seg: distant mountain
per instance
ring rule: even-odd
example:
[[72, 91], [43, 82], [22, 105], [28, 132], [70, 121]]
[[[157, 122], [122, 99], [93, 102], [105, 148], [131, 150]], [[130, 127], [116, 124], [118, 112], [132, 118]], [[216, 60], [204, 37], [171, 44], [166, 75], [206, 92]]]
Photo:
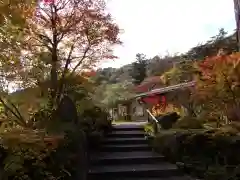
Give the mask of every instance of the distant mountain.
[[[147, 77], [157, 76], [161, 76], [165, 72], [171, 69], [174, 65], [187, 60], [202, 60], [208, 56], [213, 56], [218, 53], [221, 48], [227, 53], [231, 53], [238, 50], [237, 49], [236, 33], [229, 36], [226, 36], [227, 33], [221, 28], [219, 32], [216, 36], [210, 38], [210, 40], [203, 44], [200, 44], [192, 48], [186, 53], [178, 55], [171, 55], [163, 57], [157, 56], [148, 59], [146, 70]], [[110, 84], [113, 84], [125, 81], [133, 81], [133, 78], [131, 77], [131, 73], [133, 70], [133, 62], [120, 68], [115, 68], [107, 67], [109, 68], [98, 69], [95, 78], [96, 81], [101, 84], [103, 82]]]

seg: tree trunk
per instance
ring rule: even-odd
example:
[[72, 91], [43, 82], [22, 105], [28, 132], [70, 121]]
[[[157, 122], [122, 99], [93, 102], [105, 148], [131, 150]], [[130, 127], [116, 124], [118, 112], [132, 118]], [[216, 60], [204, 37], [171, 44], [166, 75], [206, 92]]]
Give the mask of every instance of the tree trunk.
[[52, 61], [51, 66], [52, 64], [51, 71], [51, 100], [53, 104], [55, 104], [55, 100], [57, 92], [57, 83], [58, 79], [57, 76], [57, 53], [55, 48], [54, 48], [55, 50], [53, 50], [52, 55]]
[[51, 6], [52, 20], [51, 18], [52, 26], [52, 34], [53, 32], [52, 41], [52, 51], [51, 72], [51, 97], [52, 105], [54, 106], [56, 102], [56, 97], [58, 88], [57, 87], [58, 82], [57, 65], [58, 62], [57, 49], [58, 44], [57, 39], [57, 33], [56, 24], [57, 12], [56, 7], [53, 3]]

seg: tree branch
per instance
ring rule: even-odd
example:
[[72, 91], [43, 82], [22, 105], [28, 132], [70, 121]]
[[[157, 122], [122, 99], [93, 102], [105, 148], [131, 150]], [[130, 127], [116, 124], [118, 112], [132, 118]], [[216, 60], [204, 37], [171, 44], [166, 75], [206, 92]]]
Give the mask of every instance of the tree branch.
[[0, 96], [0, 101], [6, 110], [10, 111], [19, 121], [20, 119], [20, 124], [25, 127], [27, 127], [27, 125], [24, 119], [21, 115], [17, 108], [16, 107], [16, 106], [11, 103], [10, 103], [17, 112], [16, 114], [4, 101]]
[[223, 75], [226, 83], [227, 83], [227, 85], [232, 95], [233, 101], [234, 107], [235, 105], [234, 109], [234, 113], [238, 119], [239, 117], [240, 119], [240, 114], [237, 112], [239, 111], [235, 111], [239, 108], [239, 103], [237, 102], [237, 98], [235, 93], [234, 92], [231, 87], [231, 85], [227, 78], [226, 74], [222, 72]]
[[231, 92], [233, 100], [235, 105], [237, 106], [237, 104], [238, 104], [236, 99], [237, 99], [235, 94], [231, 87], [231, 85], [227, 78], [226, 74], [222, 72], [223, 75], [226, 83], [230, 92]]
[[[53, 45], [53, 43], [51, 39], [46, 35], [40, 34], [41, 33], [36, 33], [36, 34], [38, 37], [46, 42], [51, 43], [49, 44]], [[44, 44], [44, 43], [43, 42], [43, 44]]]
[[74, 15], [76, 14], [75, 10], [75, 6], [67, 19], [68, 20], [65, 25], [64, 27], [61, 27], [61, 31], [58, 31], [62, 33], [57, 35], [61, 37], [58, 38], [58, 42], [60, 42], [64, 37], [67, 33], [70, 33], [72, 26], [73, 28], [75, 24], [79, 24], [81, 20], [82, 21], [84, 16], [83, 13], [81, 17], [78, 18], [80, 19], [73, 19]]
[[77, 64], [73, 69], [70, 75], [70, 76], [74, 74], [77, 69], [82, 63], [83, 61], [86, 57], [87, 53], [90, 49], [90, 44], [85, 50], [83, 56], [82, 57]]
[[74, 48], [74, 45], [76, 44], [72, 44], [72, 45], [68, 54], [68, 55], [65, 65], [60, 81], [60, 83], [57, 97], [56, 101], [58, 105], [59, 103], [61, 98], [62, 90], [63, 92], [64, 81], [66, 76], [67, 70], [68, 72], [68, 67], [71, 62], [71, 56], [73, 52]]
[[[30, 46], [42, 47], [40, 46], [45, 47], [51, 52], [52, 52], [52, 47], [48, 46], [50, 45], [44, 43], [44, 42], [39, 39], [35, 37], [31, 37], [28, 41], [31, 41], [29, 40], [33, 39], [39, 42], [41, 44], [39, 45], [35, 44], [37, 45], [32, 45]], [[40, 39], [40, 36], [39, 37]]]

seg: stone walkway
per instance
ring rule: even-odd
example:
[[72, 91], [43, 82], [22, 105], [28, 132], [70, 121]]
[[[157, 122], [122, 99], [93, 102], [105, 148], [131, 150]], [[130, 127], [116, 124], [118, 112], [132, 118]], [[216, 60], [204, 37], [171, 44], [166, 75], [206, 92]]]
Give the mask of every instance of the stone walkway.
[[143, 124], [135, 123], [121, 123], [123, 124], [114, 125], [113, 131], [109, 134], [103, 143], [103, 145], [99, 154], [92, 158], [91, 167], [88, 179], [91, 180], [157, 180], [192, 180], [192, 178], [183, 175], [183, 173], [178, 169], [176, 165], [166, 162], [164, 157], [152, 151], [152, 150], [144, 136]]

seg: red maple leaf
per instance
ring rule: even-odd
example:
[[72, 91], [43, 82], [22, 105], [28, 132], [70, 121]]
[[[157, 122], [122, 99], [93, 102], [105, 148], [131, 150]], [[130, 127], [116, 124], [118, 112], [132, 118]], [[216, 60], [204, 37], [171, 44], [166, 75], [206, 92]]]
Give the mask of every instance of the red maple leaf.
[[53, 3], [54, 3], [54, 0], [43, 0], [43, 2], [48, 4]]

